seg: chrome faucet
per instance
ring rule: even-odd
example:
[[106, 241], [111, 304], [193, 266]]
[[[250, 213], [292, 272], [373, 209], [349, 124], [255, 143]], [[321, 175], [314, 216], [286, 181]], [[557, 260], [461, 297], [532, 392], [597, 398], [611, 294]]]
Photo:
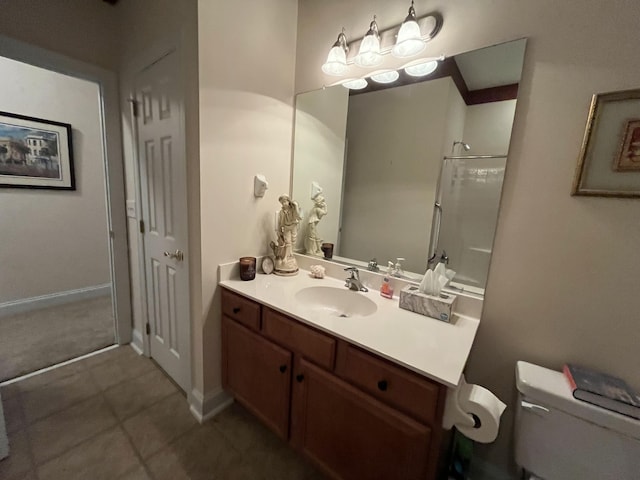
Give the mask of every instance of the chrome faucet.
[[380, 269], [379, 268], [376, 258], [372, 258], [368, 263], [368, 267], [366, 268], [370, 271], [375, 272], [379, 272]]
[[364, 292], [368, 292], [368, 290], [361, 282], [359, 278], [359, 270], [355, 267], [348, 267], [343, 270], [350, 272], [350, 276], [346, 280], [345, 286], [351, 290]]

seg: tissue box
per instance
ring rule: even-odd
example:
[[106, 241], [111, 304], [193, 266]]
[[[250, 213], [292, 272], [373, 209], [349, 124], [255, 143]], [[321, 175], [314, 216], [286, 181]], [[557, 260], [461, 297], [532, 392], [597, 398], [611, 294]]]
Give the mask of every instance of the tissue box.
[[457, 296], [449, 294], [441, 294], [442, 296], [437, 297], [425, 294], [419, 291], [418, 287], [414, 285], [408, 285], [400, 291], [399, 304], [400, 308], [424, 315], [429, 317], [447, 322], [450, 322]]

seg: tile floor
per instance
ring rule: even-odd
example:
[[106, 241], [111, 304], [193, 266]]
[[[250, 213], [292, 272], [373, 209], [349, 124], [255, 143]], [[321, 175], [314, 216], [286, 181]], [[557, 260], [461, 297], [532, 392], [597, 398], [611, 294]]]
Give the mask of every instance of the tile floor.
[[0, 463], [0, 479], [73, 480], [204, 479], [317, 480], [325, 478], [280, 439], [264, 427], [236, 403], [215, 418], [201, 425], [191, 415], [184, 395], [152, 361], [137, 355], [130, 347], [124, 346], [4, 387], [1, 391], [12, 454]]

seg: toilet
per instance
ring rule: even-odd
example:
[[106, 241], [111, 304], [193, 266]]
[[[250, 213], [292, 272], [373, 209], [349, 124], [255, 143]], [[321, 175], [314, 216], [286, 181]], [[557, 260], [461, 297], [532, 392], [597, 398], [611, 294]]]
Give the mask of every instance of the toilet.
[[516, 379], [518, 394], [514, 435], [515, 439], [515, 462], [523, 470], [525, 479], [564, 480], [640, 480], [640, 421], [587, 403], [574, 398], [563, 373], [548, 369], [519, 360], [516, 367]]

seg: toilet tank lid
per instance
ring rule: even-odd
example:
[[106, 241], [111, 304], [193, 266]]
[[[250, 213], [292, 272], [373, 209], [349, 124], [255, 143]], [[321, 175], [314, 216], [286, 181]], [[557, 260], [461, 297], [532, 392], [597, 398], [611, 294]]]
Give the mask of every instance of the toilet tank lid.
[[563, 373], [552, 370], [523, 361], [518, 361], [516, 367], [516, 384], [519, 392], [523, 394], [528, 400], [540, 403], [547, 407], [551, 407], [562, 411], [570, 415], [635, 438], [640, 440], [640, 421], [624, 415], [619, 414], [574, 398], [568, 383]]

